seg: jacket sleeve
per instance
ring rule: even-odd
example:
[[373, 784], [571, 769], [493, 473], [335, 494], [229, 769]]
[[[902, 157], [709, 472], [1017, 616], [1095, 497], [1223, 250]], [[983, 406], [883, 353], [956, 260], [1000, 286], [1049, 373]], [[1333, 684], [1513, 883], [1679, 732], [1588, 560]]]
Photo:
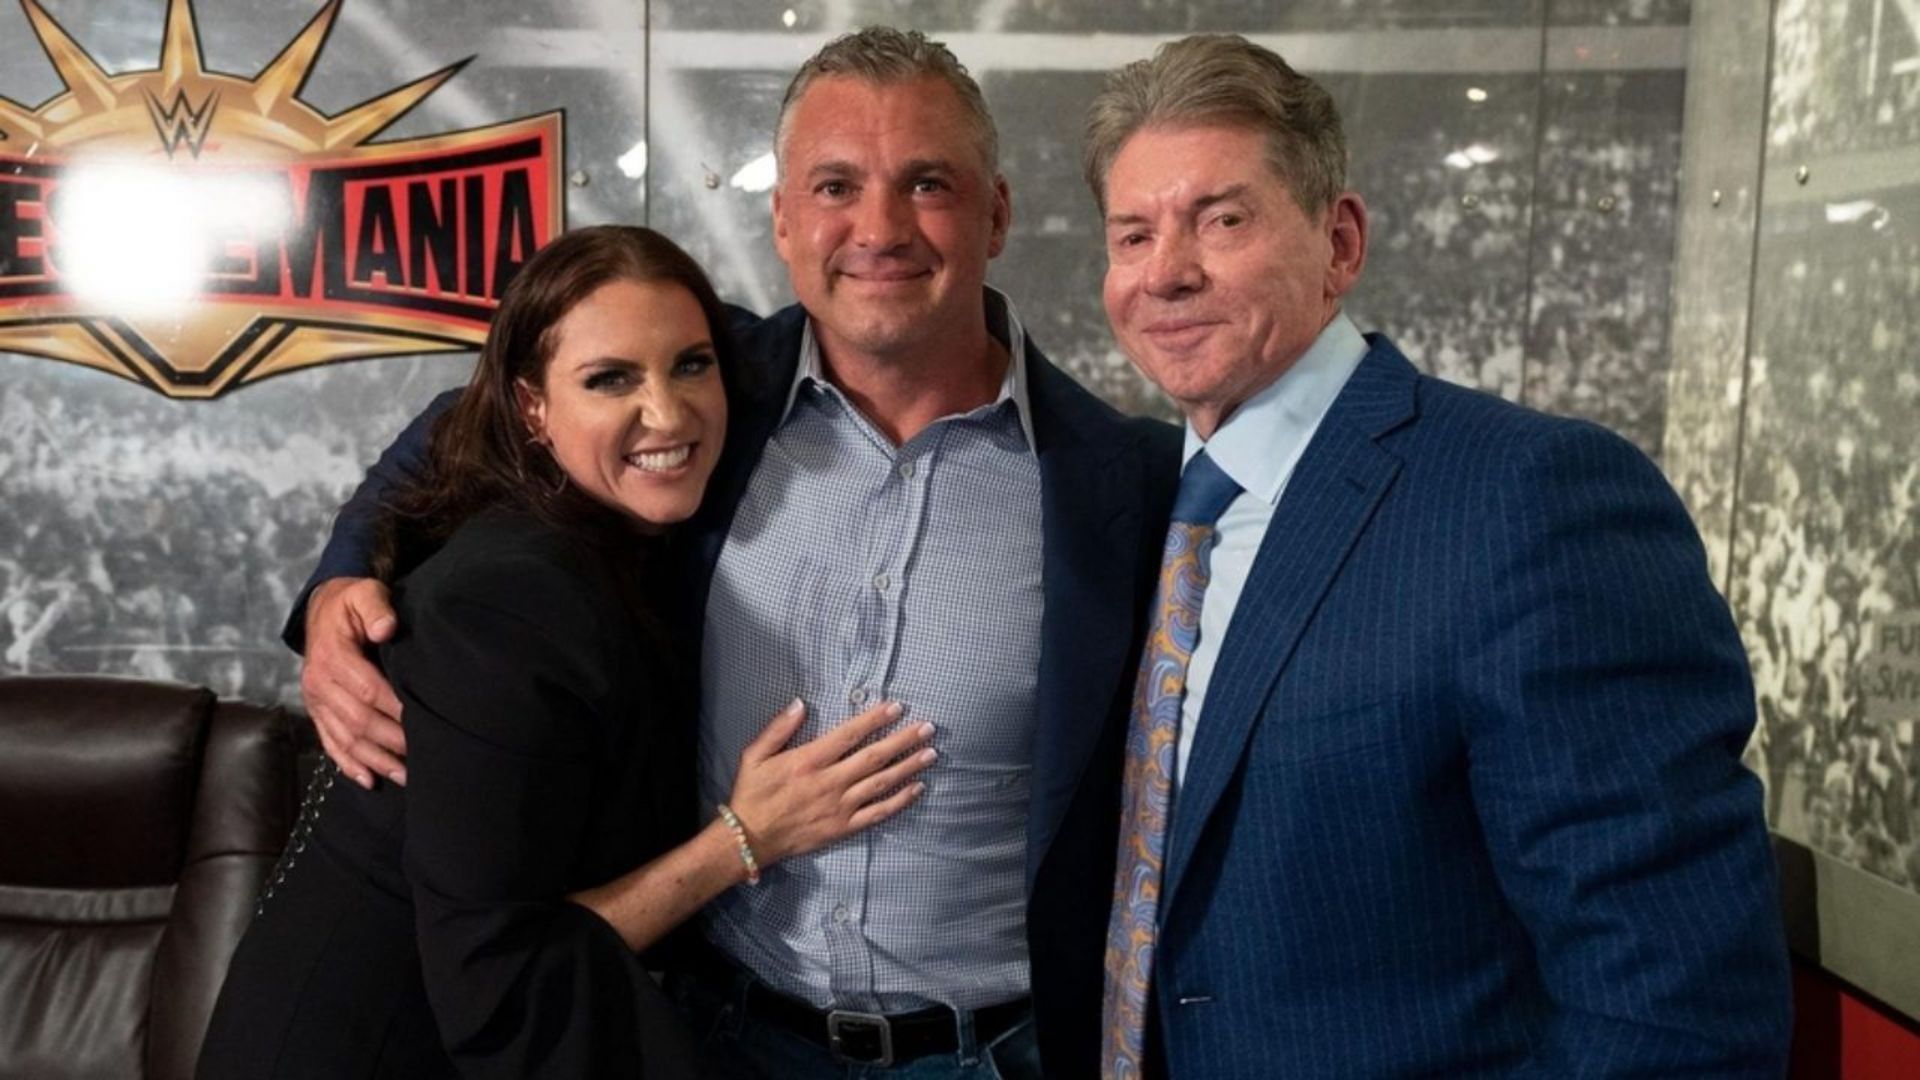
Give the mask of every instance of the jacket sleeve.
[[1485, 580], [1494, 602], [1483, 607], [1470, 736], [1470, 784], [1499, 880], [1532, 939], [1553, 1009], [1531, 1075], [1559, 1077], [1770, 1077], [1784, 1074], [1790, 1032], [1790, 987], [1775, 875], [1758, 780], [1739, 761], [1756, 719], [1746, 656], [1725, 603], [1711, 584], [1700, 543], [1682, 504], [1649, 461], [1629, 444], [1591, 425], [1562, 425], [1525, 452], [1488, 507]]
[[563, 898], [570, 888], [595, 798], [595, 764], [604, 755], [609, 725], [644, 719], [614, 710], [608, 693], [613, 643], [633, 644], [631, 636], [598, 615], [588, 581], [541, 557], [508, 557], [468, 563], [402, 595], [402, 633], [383, 656], [408, 717], [409, 760], [403, 864], [410, 885], [425, 985], [443, 1044], [464, 1075], [475, 1077], [645, 1076], [636, 1018], [640, 997], [658, 993], [615, 931], [595, 914]]
[[377, 459], [349, 499], [336, 514], [330, 535], [314, 570], [297, 595], [282, 629], [281, 640], [295, 652], [304, 652], [304, 626], [309, 596], [320, 584], [338, 577], [370, 577], [379, 509], [386, 493], [421, 475], [426, 469], [432, 425], [453, 405], [461, 391], [456, 389], [440, 393]]

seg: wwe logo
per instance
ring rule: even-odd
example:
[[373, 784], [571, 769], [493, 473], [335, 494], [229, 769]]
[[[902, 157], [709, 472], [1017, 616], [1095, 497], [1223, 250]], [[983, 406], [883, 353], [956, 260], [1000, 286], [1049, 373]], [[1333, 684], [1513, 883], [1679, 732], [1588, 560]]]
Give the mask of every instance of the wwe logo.
[[218, 98], [218, 91], [211, 92], [196, 109], [188, 99], [184, 89], [178, 89], [170, 106], [163, 106], [158, 98], [150, 91], [145, 94], [151, 119], [169, 158], [173, 158], [181, 146], [186, 146], [194, 159], [198, 158], [211, 127], [211, 121]]

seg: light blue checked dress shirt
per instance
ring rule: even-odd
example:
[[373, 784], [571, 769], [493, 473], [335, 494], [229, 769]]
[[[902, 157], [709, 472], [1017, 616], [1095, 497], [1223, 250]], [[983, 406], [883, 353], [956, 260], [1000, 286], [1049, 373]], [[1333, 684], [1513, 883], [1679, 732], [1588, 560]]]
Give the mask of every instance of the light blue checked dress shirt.
[[1023, 332], [1009, 302], [988, 290], [989, 323], [1012, 357], [997, 401], [933, 424], [896, 448], [825, 377], [810, 324], [786, 410], [745, 490], [713, 575], [704, 624], [700, 758], [701, 797], [709, 813], [731, 790], [740, 750], [797, 694], [810, 710], [799, 740], [812, 738], [881, 699], [901, 701], [910, 721], [933, 721], [940, 758], [925, 774], [925, 795], [897, 818], [808, 856], [769, 869], [760, 886], [733, 889], [708, 908], [708, 934], [722, 950], [776, 989], [816, 1005], [893, 1013], [937, 1002], [968, 1010], [1027, 994], [1024, 867], [1042, 604], [1041, 484], [1027, 400]]

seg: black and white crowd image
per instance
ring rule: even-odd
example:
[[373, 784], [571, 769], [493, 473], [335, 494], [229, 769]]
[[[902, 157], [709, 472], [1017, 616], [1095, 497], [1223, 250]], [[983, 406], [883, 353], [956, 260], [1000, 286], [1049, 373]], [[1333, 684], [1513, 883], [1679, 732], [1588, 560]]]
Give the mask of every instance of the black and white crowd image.
[[[1731, 597], [1754, 665], [1762, 733], [1748, 754], [1769, 784], [1769, 817], [1778, 832], [1909, 889], [1920, 889], [1920, 534], [1915, 525], [1920, 504], [1920, 364], [1920, 171], [1920, 29], [1870, 5], [1792, 3], [1777, 15], [1767, 174], [1779, 179], [1761, 210], [1740, 486], [1737, 494]], [[1836, 65], [1832, 58], [1864, 41], [1874, 45], [1862, 65]]]

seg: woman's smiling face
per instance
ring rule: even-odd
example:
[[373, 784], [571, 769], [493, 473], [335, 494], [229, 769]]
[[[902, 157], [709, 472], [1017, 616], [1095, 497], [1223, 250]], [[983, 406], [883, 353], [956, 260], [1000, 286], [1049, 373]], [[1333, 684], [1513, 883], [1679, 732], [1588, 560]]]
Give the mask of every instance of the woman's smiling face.
[[622, 279], [603, 285], [573, 307], [551, 330], [556, 339], [539, 388], [517, 382], [516, 394], [527, 429], [550, 448], [569, 481], [589, 496], [645, 525], [664, 526], [687, 519], [698, 507], [724, 441], [728, 408], [713, 337], [702, 307], [688, 288], [672, 282]]

